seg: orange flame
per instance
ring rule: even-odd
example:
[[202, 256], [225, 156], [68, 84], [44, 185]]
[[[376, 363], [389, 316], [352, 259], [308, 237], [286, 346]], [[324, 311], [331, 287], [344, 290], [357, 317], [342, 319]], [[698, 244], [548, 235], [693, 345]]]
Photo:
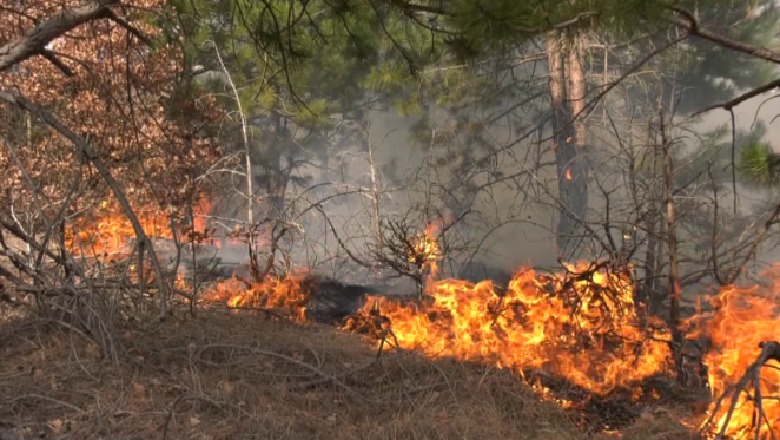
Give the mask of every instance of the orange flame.
[[572, 178], [572, 176], [571, 169], [567, 169], [565, 172], [565, 176], [566, 180], [571, 180]]
[[207, 293], [206, 297], [210, 300], [226, 303], [229, 308], [236, 308], [263, 309], [272, 312], [276, 311], [289, 317], [296, 322], [304, 322], [308, 297], [301, 285], [302, 275], [290, 275], [285, 277], [278, 277], [268, 276], [262, 281], [247, 282], [239, 279], [235, 276], [228, 280], [219, 283], [214, 290]]
[[[724, 426], [733, 394], [730, 390], [760, 354], [759, 341], [780, 341], [780, 328], [777, 323], [780, 310], [780, 263], [769, 268], [763, 275], [769, 282], [768, 286], [757, 285], [749, 287], [726, 286], [710, 300], [715, 312], [698, 315], [691, 320], [696, 326], [688, 337], [694, 338], [704, 335], [709, 335], [711, 346], [704, 360], [708, 368], [709, 386], [716, 400], [710, 406], [708, 414], [712, 421], [709, 434], [713, 438]], [[733, 414], [724, 431], [728, 439], [738, 440], [759, 438], [764, 439], [773, 438], [768, 432], [780, 433], [780, 364], [771, 360], [760, 372], [761, 379], [760, 384], [749, 383], [747, 393], [742, 392], [738, 398]], [[765, 420], [756, 420], [756, 410], [752, 397], [757, 384], [763, 397], [761, 404]], [[726, 391], [730, 391], [719, 406], [717, 400]], [[760, 437], [756, 437], [756, 430], [761, 427]]]
[[[75, 256], [105, 256], [118, 254], [126, 255], [132, 252], [130, 245], [130, 239], [136, 235], [131, 223], [115, 199], [103, 200], [96, 211], [80, 217], [66, 227], [65, 236], [66, 247]], [[145, 206], [134, 208], [134, 212], [147, 236], [154, 238], [173, 238], [171, 216], [178, 216], [178, 212], [174, 210], [166, 210], [150, 204]], [[201, 198], [193, 207], [193, 217], [194, 229], [201, 234], [205, 232], [206, 224], [206, 217], [211, 209], [211, 205], [205, 198]], [[185, 225], [182, 229], [186, 230], [190, 229], [190, 225]]]
[[[417, 350], [431, 357], [454, 357], [458, 359], [492, 363], [500, 367], [514, 368], [518, 373], [536, 369], [564, 377], [573, 383], [597, 393], [605, 393], [619, 386], [628, 386], [650, 375], [667, 371], [671, 357], [667, 335], [660, 330], [658, 335], [642, 328], [634, 312], [632, 282], [626, 277], [603, 271], [593, 273], [592, 279], [568, 281], [566, 277], [546, 277], [527, 269], [516, 274], [504, 296], [497, 296], [491, 281], [476, 283], [458, 280], [446, 280], [430, 283], [427, 293], [434, 298], [429, 304], [405, 304], [383, 296], [370, 296], [362, 310], [345, 324], [344, 329], [360, 327], [356, 322], [377, 322], [371, 317], [376, 310], [386, 317], [400, 348]], [[223, 301], [233, 308], [265, 308], [291, 315], [298, 322], [304, 322], [308, 296], [297, 274], [282, 278], [269, 278], [265, 281], [249, 283], [233, 278], [218, 285], [216, 290], [206, 295], [209, 299]], [[569, 266], [570, 271], [581, 273], [587, 266], [582, 264]]]
[[[524, 369], [541, 369], [564, 377], [576, 384], [596, 392], [606, 392], [620, 385], [626, 385], [667, 369], [670, 356], [668, 341], [649, 339], [647, 333], [641, 329], [634, 314], [632, 285], [628, 280], [613, 274], [596, 272], [592, 281], [577, 281], [567, 287], [560, 280], [547, 283], [530, 269], [516, 274], [503, 298], [496, 296], [490, 280], [475, 284], [457, 280], [441, 281], [430, 287], [429, 294], [434, 297], [433, 304], [420, 306], [399, 304], [385, 297], [371, 297], [362, 313], [366, 314], [377, 307], [388, 318], [394, 335], [401, 348], [419, 350], [432, 357], [449, 356], [464, 360], [491, 362], [498, 366], [514, 368], [520, 372]], [[604, 295], [608, 291], [614, 292], [617, 296]]]
[[437, 239], [439, 233], [440, 227], [435, 221], [426, 227], [424, 233], [415, 237], [410, 254], [408, 257], [408, 262], [419, 266], [421, 271], [427, 274], [427, 280], [435, 280], [438, 274], [438, 261], [441, 257], [441, 251]]
[[[405, 304], [383, 296], [372, 297], [354, 319], [368, 316], [377, 310], [389, 320], [388, 326], [401, 349], [414, 349], [432, 357], [452, 357], [462, 360], [485, 362], [514, 369], [520, 374], [537, 369], [566, 378], [572, 383], [596, 393], [605, 393], [619, 386], [628, 386], [651, 375], [667, 371], [672, 358], [668, 342], [669, 338], [662, 326], [646, 330], [637, 318], [633, 301], [633, 286], [628, 276], [599, 271], [586, 278], [570, 276], [587, 270], [584, 264], [570, 265], [564, 275], [547, 276], [528, 270], [518, 271], [503, 295], [497, 295], [491, 281], [475, 283], [458, 280], [435, 281], [442, 252], [437, 241], [441, 226], [434, 221], [412, 243], [408, 263], [417, 265], [426, 272], [429, 280], [426, 291], [432, 300], [422, 304]], [[715, 312], [699, 315], [690, 320], [695, 327], [689, 338], [707, 335], [711, 341], [711, 347], [704, 360], [709, 368], [709, 386], [716, 398], [732, 388], [760, 352], [758, 342], [780, 340], [780, 328], [777, 324], [780, 311], [780, 263], [770, 268], [764, 275], [770, 282], [768, 286], [725, 287], [711, 300]], [[761, 370], [761, 382], [756, 385], [762, 396], [763, 420], [756, 420], [753, 384], [739, 396], [726, 427], [730, 401], [712, 403], [708, 411], [712, 438], [722, 429], [731, 440], [770, 438], [769, 430], [780, 433], [780, 364], [771, 360], [769, 365]], [[263, 282], [248, 282], [233, 278], [219, 283], [206, 297], [225, 302], [232, 308], [260, 308], [289, 315], [297, 322], [304, 322], [309, 298], [298, 273], [281, 278], [267, 277]], [[102, 202], [97, 212], [81, 217], [66, 227], [66, 245], [76, 256], [93, 256], [131, 253], [129, 239], [135, 236], [132, 226], [115, 201]], [[141, 224], [149, 237], [172, 238], [171, 215], [178, 214], [151, 205], [135, 210]], [[195, 230], [205, 232], [209, 203], [204, 199], [194, 207]], [[571, 180], [571, 170], [566, 170], [566, 178]], [[176, 282], [183, 285], [184, 279], [180, 276]], [[760, 426], [762, 436], [755, 437]]]

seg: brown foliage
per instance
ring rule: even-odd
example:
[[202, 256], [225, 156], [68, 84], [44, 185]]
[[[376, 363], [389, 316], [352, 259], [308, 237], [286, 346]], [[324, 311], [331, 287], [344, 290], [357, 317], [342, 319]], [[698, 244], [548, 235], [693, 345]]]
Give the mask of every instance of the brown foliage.
[[[166, 2], [159, 0], [131, 0], [106, 13], [117, 19], [101, 18], [83, 23], [50, 42], [44, 56], [30, 56], [14, 68], [0, 73], [0, 91], [18, 93], [51, 112], [69, 128], [90, 141], [94, 149], [108, 164], [114, 177], [124, 185], [129, 199], [135, 203], [177, 204], [193, 197], [195, 189], [192, 180], [202, 165], [220, 154], [216, 141], [205, 134], [204, 128], [220, 116], [213, 101], [207, 98], [197, 100], [178, 92], [182, 86], [182, 53], [176, 46], [163, 41], [160, 29], [149, 24], [151, 16], [164, 17]], [[18, 213], [33, 209], [33, 199], [38, 196], [45, 207], [61, 199], [78, 172], [83, 174], [79, 208], [90, 208], [106, 197], [107, 188], [68, 141], [8, 104], [0, 104], [0, 111], [11, 116], [10, 123], [0, 128], [0, 172], [5, 193], [0, 195], [4, 207], [13, 202]], [[29, 38], [35, 26], [66, 10], [72, 11], [88, 3], [70, 0], [57, 1], [37, 0], [0, 9], [0, 48]], [[172, 117], [172, 109], [184, 117]]]

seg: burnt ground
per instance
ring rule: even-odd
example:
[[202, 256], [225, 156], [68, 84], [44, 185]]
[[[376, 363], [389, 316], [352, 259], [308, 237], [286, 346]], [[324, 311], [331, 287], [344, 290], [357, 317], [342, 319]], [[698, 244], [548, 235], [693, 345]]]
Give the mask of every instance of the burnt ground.
[[[377, 360], [375, 348], [358, 335], [346, 334], [324, 326], [301, 326], [269, 319], [264, 315], [239, 315], [217, 310], [201, 310], [196, 320], [180, 310], [156, 329], [118, 329], [115, 344], [120, 347], [118, 361], [102, 360], [97, 345], [76, 334], [18, 313], [0, 322], [0, 440], [47, 439], [391, 439], [540, 439], [598, 440], [616, 437], [583, 423], [582, 409], [564, 411], [555, 403], [541, 401], [516, 374], [482, 365], [443, 360], [434, 362], [411, 353], [386, 354]], [[620, 428], [623, 439], [683, 439], [696, 437], [678, 421], [690, 414], [689, 404], [667, 402], [661, 405], [610, 406], [609, 411], [631, 415]]]

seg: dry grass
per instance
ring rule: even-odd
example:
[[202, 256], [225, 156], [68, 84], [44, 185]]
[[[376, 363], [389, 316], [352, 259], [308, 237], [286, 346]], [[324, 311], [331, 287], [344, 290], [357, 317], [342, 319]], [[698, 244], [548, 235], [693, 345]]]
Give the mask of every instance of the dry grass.
[[[196, 320], [180, 317], [150, 332], [127, 331], [122, 338], [127, 351], [120, 366], [100, 361], [97, 348], [74, 335], [45, 328], [29, 320], [6, 323], [0, 331], [0, 439], [344, 439], [599, 439], [616, 438], [608, 433], [586, 434], [554, 403], [541, 402], [514, 374], [478, 365], [443, 361], [434, 362], [411, 354], [388, 354], [377, 361], [372, 347], [357, 336], [317, 327], [304, 328], [253, 316], [238, 316], [209, 311]], [[621, 439], [683, 439], [690, 434], [671, 416], [654, 412], [623, 432]]]

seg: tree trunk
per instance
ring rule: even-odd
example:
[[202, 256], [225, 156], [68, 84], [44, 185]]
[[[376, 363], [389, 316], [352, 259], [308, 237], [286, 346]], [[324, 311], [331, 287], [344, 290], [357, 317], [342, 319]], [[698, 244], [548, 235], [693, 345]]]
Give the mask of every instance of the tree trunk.
[[580, 58], [580, 50], [577, 37], [567, 38], [559, 32], [552, 32], [548, 35], [547, 52], [550, 78], [549, 89], [552, 112], [552, 124], [554, 132], [554, 144], [561, 211], [556, 233], [559, 258], [570, 260], [577, 258], [577, 246], [581, 240], [583, 231], [582, 224], [586, 219], [588, 202], [587, 185], [587, 166], [580, 156], [579, 151], [586, 143], [586, 127], [581, 118], [584, 106], [585, 80]]
[[645, 254], [644, 271], [644, 279], [642, 292], [635, 300], [636, 303], [642, 302], [646, 304], [648, 311], [652, 313], [655, 307], [654, 300], [655, 292], [657, 284], [657, 255], [659, 248], [657, 225], [657, 217], [653, 207], [653, 212], [648, 215], [648, 219], [646, 223], [647, 232], [647, 246]]
[[280, 220], [281, 215], [284, 208], [284, 196], [286, 189], [285, 168], [281, 162], [282, 156], [281, 154], [282, 120], [280, 112], [276, 110], [271, 110], [271, 132], [268, 137], [267, 142], [267, 151], [265, 160], [266, 174], [266, 185], [267, 207], [266, 216], [273, 221]]
[[663, 113], [659, 110], [661, 142], [660, 148], [663, 160], [664, 172], [663, 171], [664, 183], [663, 193], [666, 206], [666, 240], [669, 266], [668, 273], [669, 324], [671, 331], [676, 364], [679, 380], [683, 379], [682, 360], [681, 354], [683, 338], [680, 327], [680, 311], [681, 289], [679, 267], [676, 255], [677, 248], [676, 225], [676, 215], [674, 199], [674, 168], [673, 159], [670, 154], [670, 141], [667, 136]]

